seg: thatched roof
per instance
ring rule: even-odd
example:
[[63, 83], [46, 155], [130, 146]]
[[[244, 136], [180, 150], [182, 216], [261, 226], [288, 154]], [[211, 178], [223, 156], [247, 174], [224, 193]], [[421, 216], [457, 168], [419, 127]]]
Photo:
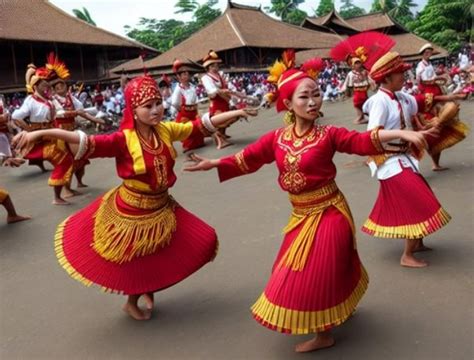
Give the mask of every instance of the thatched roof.
[[383, 31], [392, 28], [392, 30], [398, 30], [404, 32], [409, 32], [399, 24], [386, 13], [382, 12], [375, 12], [346, 19], [346, 22], [356, 29], [360, 31], [375, 30]]
[[[240, 48], [269, 48], [280, 49], [293, 48], [298, 50], [313, 48], [327, 48], [332, 46], [340, 40], [337, 36], [327, 33], [319, 32], [284, 23], [274, 19], [262, 12], [261, 8], [239, 5], [229, 1], [226, 11], [214, 21], [184, 41], [157, 57], [146, 62], [145, 66], [149, 69], [165, 67], [170, 67], [175, 58], [190, 59], [197, 62], [211, 49], [217, 52]], [[141, 69], [135, 62], [127, 62], [112, 69], [113, 72], [134, 71]]]
[[44, 42], [65, 43], [70, 43], [86, 45], [115, 46], [120, 47], [145, 48], [156, 53], [159, 51], [135, 41], [91, 25], [66, 13], [46, 0], [7, 0], [1, 1], [0, 10], [1, 15], [0, 30], [0, 40], [20, 40]]
[[322, 30], [331, 31], [334, 25], [338, 26], [343, 29], [349, 34], [355, 33], [359, 31], [358, 29], [354, 27], [341, 17], [338, 12], [333, 9], [331, 12], [324, 16], [320, 17], [307, 17], [304, 21], [301, 26], [305, 28], [316, 30]]

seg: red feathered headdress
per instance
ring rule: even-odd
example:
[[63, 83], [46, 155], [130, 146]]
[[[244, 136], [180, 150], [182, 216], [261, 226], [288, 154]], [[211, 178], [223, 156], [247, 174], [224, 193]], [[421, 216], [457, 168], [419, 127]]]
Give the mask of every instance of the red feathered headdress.
[[370, 69], [375, 62], [386, 53], [395, 45], [395, 41], [387, 35], [372, 31], [368, 31], [352, 36], [338, 43], [335, 47], [330, 50], [330, 55], [336, 62], [345, 61], [351, 66], [357, 61], [363, 63], [366, 68]]
[[46, 68], [51, 72], [51, 77], [50, 81], [51, 85], [59, 81], [64, 81], [70, 78], [70, 73], [64, 62], [59, 59], [57, 55], [52, 51], [47, 58]]
[[281, 60], [277, 60], [272, 67], [269, 68], [268, 82], [275, 84], [278, 89], [274, 92], [270, 93], [266, 95], [267, 100], [271, 102], [276, 102], [276, 108], [279, 113], [287, 109], [283, 102], [284, 99], [290, 99], [301, 80], [308, 78], [315, 80], [325, 65], [322, 59], [318, 58], [314, 58], [307, 61], [298, 68], [295, 67], [295, 54], [294, 50], [286, 50], [283, 54]]

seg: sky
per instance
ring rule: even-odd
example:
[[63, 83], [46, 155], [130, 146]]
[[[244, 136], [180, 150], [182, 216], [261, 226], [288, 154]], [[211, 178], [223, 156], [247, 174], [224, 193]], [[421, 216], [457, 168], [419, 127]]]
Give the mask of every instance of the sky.
[[[174, 14], [176, 0], [165, 1], [163, 0], [50, 0], [50, 2], [68, 13], [72, 14], [72, 9], [86, 7], [97, 26], [120, 35], [125, 35], [123, 25], [128, 25], [132, 26], [136, 25], [141, 17], [160, 19], [167, 19], [174, 18], [185, 21], [191, 20], [190, 15]], [[307, 0], [299, 8], [312, 15], [319, 4], [319, 0]], [[268, 6], [271, 1], [269, 0], [258, 1], [254, 0], [235, 0], [236, 3], [254, 6], [262, 5], [262, 7]], [[358, 6], [369, 10], [373, 0], [354, 0], [353, 3]], [[419, 6], [415, 11], [420, 11], [428, 0], [413, 0]], [[227, 0], [219, 0], [219, 6], [222, 11], [227, 7]], [[340, 8], [341, 0], [336, 0], [336, 8]], [[205, 0], [198, 0], [202, 3]]]

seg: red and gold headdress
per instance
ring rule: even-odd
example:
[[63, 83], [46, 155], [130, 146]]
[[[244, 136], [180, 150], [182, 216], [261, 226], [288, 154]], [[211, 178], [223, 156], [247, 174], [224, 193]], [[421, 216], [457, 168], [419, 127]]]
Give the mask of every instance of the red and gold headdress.
[[125, 100], [126, 104], [122, 121], [120, 125], [120, 129], [134, 129], [134, 121], [133, 110], [137, 107], [153, 99], [160, 99], [162, 98], [156, 82], [153, 78], [147, 75], [144, 75], [133, 79], [128, 83], [125, 89]]
[[50, 78], [51, 74], [50, 70], [44, 67], [37, 68], [34, 64], [30, 64], [27, 66], [27, 70], [25, 75], [26, 87], [28, 93], [33, 93], [34, 91], [33, 87], [41, 80], [46, 80], [47, 82]]
[[51, 72], [50, 84], [53, 85], [60, 81], [65, 81], [70, 78], [70, 73], [68, 68], [67, 68], [65, 63], [59, 59], [57, 55], [52, 51], [47, 58], [46, 68]]
[[379, 83], [383, 81], [385, 77], [393, 73], [402, 73], [411, 68], [410, 64], [404, 62], [398, 52], [388, 52], [375, 62], [371, 68], [369, 75], [375, 82]]
[[276, 102], [276, 108], [278, 112], [280, 112], [287, 109], [283, 102], [284, 99], [290, 99], [299, 83], [302, 79], [309, 78], [315, 80], [324, 66], [323, 60], [319, 58], [314, 58], [307, 61], [298, 68], [295, 67], [295, 54], [294, 50], [285, 50], [281, 60], [276, 60], [273, 66], [269, 68], [269, 74], [267, 81], [277, 86], [276, 91], [266, 95], [267, 100], [271, 102]]
[[372, 31], [368, 31], [352, 36], [340, 42], [329, 52], [332, 59], [338, 62], [342, 61], [346, 61], [349, 66], [353, 66], [358, 60], [369, 70], [375, 62], [395, 45], [395, 41], [387, 35]]
[[202, 59], [204, 69], [205, 68], [214, 63], [221, 63], [222, 61], [214, 50], [210, 50], [206, 56]]

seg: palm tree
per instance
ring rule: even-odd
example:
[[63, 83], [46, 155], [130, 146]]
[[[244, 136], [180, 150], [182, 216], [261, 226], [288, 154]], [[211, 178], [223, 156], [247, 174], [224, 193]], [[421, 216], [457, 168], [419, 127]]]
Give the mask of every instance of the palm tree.
[[413, 17], [413, 12], [412, 14], [411, 8], [415, 7], [418, 5], [412, 0], [399, 0], [395, 2], [395, 7], [388, 11], [388, 14], [395, 18], [398, 18]]
[[96, 26], [96, 24], [92, 18], [88, 10], [84, 7], [83, 6], [82, 11], [78, 9], [73, 9], [72, 11], [75, 15], [78, 18], [94, 26]]

